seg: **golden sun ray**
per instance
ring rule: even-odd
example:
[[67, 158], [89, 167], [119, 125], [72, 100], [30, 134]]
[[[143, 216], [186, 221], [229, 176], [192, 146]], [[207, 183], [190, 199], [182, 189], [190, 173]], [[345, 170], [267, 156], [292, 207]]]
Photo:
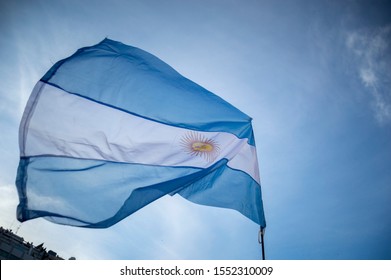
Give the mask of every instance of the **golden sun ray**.
[[181, 140], [181, 145], [186, 152], [192, 156], [198, 156], [204, 158], [206, 161], [211, 162], [215, 160], [219, 154], [220, 148], [218, 144], [215, 140], [207, 138], [201, 134], [197, 132], [189, 132], [183, 136]]

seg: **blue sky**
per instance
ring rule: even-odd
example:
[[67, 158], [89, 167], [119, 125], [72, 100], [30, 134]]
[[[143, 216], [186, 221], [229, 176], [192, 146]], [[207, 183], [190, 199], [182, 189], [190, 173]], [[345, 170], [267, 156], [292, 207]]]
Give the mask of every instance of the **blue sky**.
[[14, 183], [19, 156], [18, 141], [18, 126], [28, 97], [34, 85], [55, 62], [68, 56], [81, 47], [96, 44], [106, 37], [141, 48], [159, 57], [183, 75], [218, 95], [252, 117], [258, 151], [263, 195], [267, 224], [265, 240], [267, 259], [391, 259], [391, 6], [387, 1], [225, 1], [221, 0], [203, 1], [135, 1], [1, 1], [0, 34], [0, 156], [0, 225], [15, 230], [26, 239], [37, 245], [41, 243], [66, 258], [73, 256], [79, 259], [259, 259], [262, 251], [257, 241], [258, 226], [235, 211], [195, 205], [179, 197], [166, 197], [144, 208], [111, 228], [103, 230], [83, 229], [57, 225], [40, 218], [20, 225], [14, 216], [18, 199]]

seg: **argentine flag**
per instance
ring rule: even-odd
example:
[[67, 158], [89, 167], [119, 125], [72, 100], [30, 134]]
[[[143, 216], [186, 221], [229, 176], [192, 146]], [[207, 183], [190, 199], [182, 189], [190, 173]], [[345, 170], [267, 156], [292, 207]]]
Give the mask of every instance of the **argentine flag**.
[[162, 196], [178, 194], [192, 202], [204, 205], [234, 209], [261, 226], [265, 226], [258, 165], [251, 118], [217, 96], [184, 77], [158, 58], [140, 49], [107, 39], [96, 45], [79, 49], [75, 54], [56, 63], [35, 86], [26, 106], [21, 122], [19, 134], [20, 158], [16, 181], [20, 201], [17, 210], [17, 218], [21, 222], [39, 217], [43, 217], [55, 223], [91, 228], [106, 228], [118, 222]]

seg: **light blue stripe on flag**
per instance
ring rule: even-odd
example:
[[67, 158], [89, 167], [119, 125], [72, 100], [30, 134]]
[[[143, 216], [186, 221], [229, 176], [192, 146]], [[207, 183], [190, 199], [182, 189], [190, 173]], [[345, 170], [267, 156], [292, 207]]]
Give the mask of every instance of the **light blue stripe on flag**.
[[237, 109], [221, 98], [181, 75], [168, 65], [153, 55], [135, 47], [128, 46], [116, 41], [105, 39], [100, 44], [78, 50], [74, 55], [55, 64], [41, 80], [54, 85], [71, 93], [77, 94], [122, 110], [164, 123], [186, 128], [205, 131], [223, 131], [232, 133], [241, 138], [248, 138], [250, 143], [254, 144], [251, 125], [251, 118]]
[[178, 194], [198, 204], [234, 209], [260, 225], [265, 227], [256, 153], [250, 118], [225, 101], [182, 76], [165, 63], [147, 52], [106, 39], [97, 45], [80, 49], [74, 55], [55, 64], [35, 87], [26, 107], [20, 127], [20, 144], [21, 156], [16, 183], [20, 201], [17, 212], [18, 219], [22, 221], [42, 217], [57, 223], [90, 228], [104, 228], [112, 225], [166, 194]]

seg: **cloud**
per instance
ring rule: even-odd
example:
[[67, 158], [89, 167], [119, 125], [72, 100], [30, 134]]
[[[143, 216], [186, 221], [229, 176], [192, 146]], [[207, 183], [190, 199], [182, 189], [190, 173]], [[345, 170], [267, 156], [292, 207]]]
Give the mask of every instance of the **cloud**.
[[360, 80], [371, 95], [372, 99], [372, 105], [376, 119], [381, 124], [391, 123], [391, 50], [391, 25], [387, 25], [379, 28], [363, 29], [350, 32], [346, 37], [346, 44], [348, 51], [352, 54], [355, 59], [355, 63]]
[[18, 199], [16, 190], [14, 186], [13, 185], [3, 184], [0, 183], [0, 198], [1, 196], [0, 205], [0, 225], [4, 227], [11, 227], [19, 223], [16, 220], [16, 207], [18, 203]]
[[372, 69], [368, 68], [364, 68], [360, 69], [360, 77], [362, 81], [366, 87], [373, 87], [375, 86], [377, 82], [377, 78], [376, 75]]

